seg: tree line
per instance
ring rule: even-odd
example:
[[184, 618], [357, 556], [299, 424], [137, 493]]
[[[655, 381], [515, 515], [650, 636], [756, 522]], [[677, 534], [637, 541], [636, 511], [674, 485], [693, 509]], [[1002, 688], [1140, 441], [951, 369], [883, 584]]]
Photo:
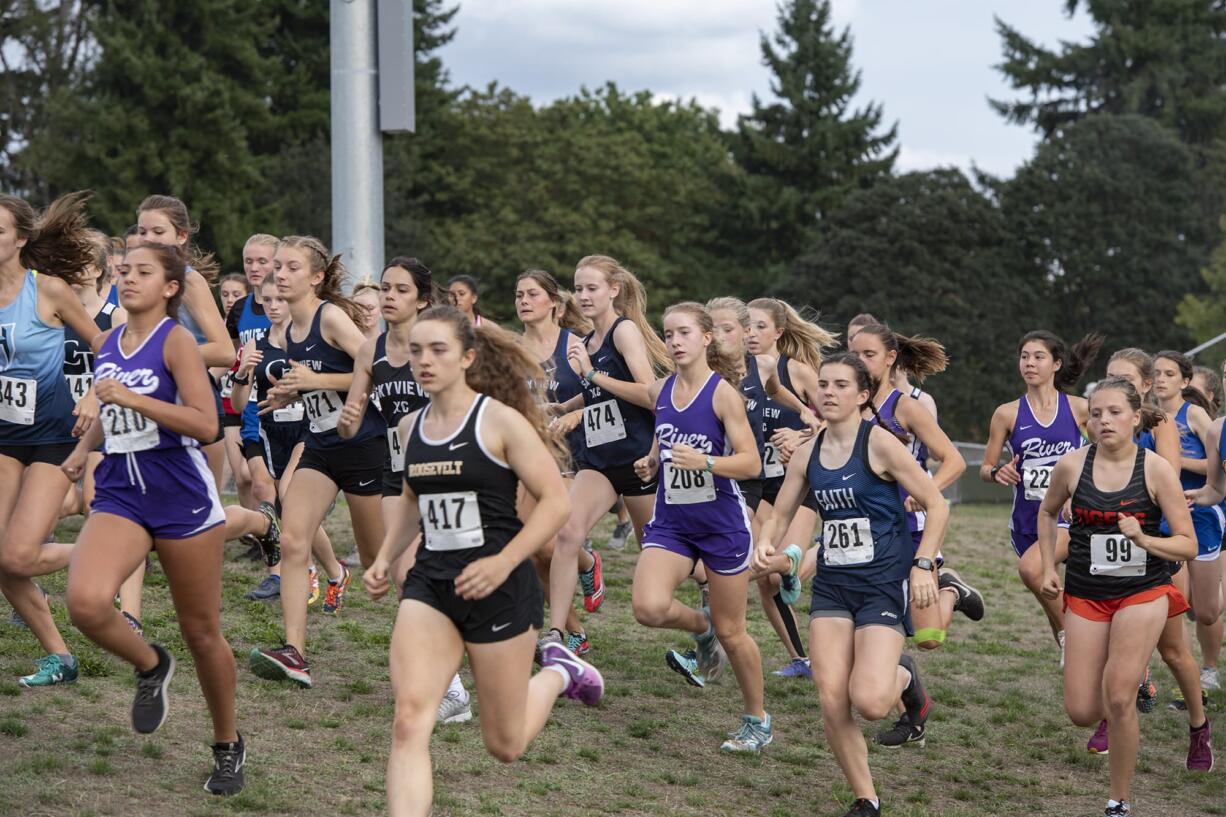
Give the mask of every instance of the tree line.
[[[455, 88], [438, 53], [462, 22], [450, 0], [414, 0], [418, 133], [385, 138], [386, 254], [417, 254], [443, 277], [466, 272], [482, 280], [489, 310], [506, 319], [515, 276], [525, 268], [545, 268], [566, 281], [577, 259], [593, 251], [613, 255], [641, 275], [656, 313], [675, 299], [772, 294], [817, 309], [827, 327], [841, 331], [852, 314], [870, 311], [903, 333], [936, 336], [951, 353], [951, 368], [930, 381], [951, 434], [983, 438], [993, 406], [1019, 392], [1014, 345], [1023, 332], [1042, 326], [1072, 340], [1089, 331], [1105, 331], [1110, 347], [1185, 348], [1226, 328], [1226, 249], [1220, 247], [1226, 190], [1226, 12], [1212, 0], [1065, 0], [1069, 16], [1084, 6], [1094, 25], [1088, 40], [1046, 49], [1000, 19], [1001, 70], [1016, 96], [990, 102], [1002, 116], [1041, 135], [1034, 154], [1010, 179], [951, 168], [899, 173], [897, 128], [880, 104], [859, 102], [852, 32], [833, 25], [829, 0], [780, 0], [775, 29], [761, 34], [761, 55], [771, 74], [770, 92], [726, 130], [713, 110], [607, 84], [543, 105], [501, 85]], [[201, 223], [200, 242], [236, 270], [243, 240], [252, 232], [330, 234], [328, 5], [317, 0], [199, 0], [184, 4], [138, 0], [11, 0], [0, 7], [0, 185], [39, 202], [80, 187], [93, 190], [92, 215], [101, 229], [119, 233], [133, 221], [135, 204], [152, 191], [183, 197]]]

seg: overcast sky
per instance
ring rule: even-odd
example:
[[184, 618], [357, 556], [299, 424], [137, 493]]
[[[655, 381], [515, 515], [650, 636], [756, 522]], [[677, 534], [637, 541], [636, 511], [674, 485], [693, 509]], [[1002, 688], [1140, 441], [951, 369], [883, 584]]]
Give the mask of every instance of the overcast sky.
[[[697, 99], [703, 105], [718, 108], [727, 126], [750, 107], [752, 95], [769, 96], [769, 75], [760, 62], [759, 31], [774, 31], [775, 0], [460, 0], [457, 37], [441, 54], [455, 84], [482, 87], [494, 79], [540, 104], [613, 79], [623, 90], [648, 89], [662, 96]], [[1083, 13], [1070, 20], [1063, 15], [1064, 0], [834, 0], [834, 12], [839, 25], [850, 25], [854, 41], [853, 62], [862, 72], [861, 99], [883, 103], [886, 121], [898, 121], [901, 147], [899, 167], [905, 170], [952, 164], [1007, 176], [1030, 156], [1036, 138], [1029, 129], [1007, 124], [987, 106], [987, 98], [1010, 96], [993, 65], [1001, 60], [1001, 46], [992, 21], [995, 14], [1044, 44], [1085, 39], [1091, 28]]]

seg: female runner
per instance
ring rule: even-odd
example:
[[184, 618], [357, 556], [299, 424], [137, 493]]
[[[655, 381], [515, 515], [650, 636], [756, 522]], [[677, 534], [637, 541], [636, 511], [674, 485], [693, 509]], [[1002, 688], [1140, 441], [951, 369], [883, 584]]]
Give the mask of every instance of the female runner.
[[[761, 460], [738, 387], [737, 369], [744, 357], [715, 343], [711, 316], [701, 304], [686, 302], [670, 306], [663, 315], [665, 341], [677, 371], [648, 389], [655, 411], [655, 440], [650, 454], [634, 464], [641, 480], [655, 480], [662, 470], [652, 521], [645, 527], [633, 585], [633, 606], [636, 619], [643, 626], [687, 630], [695, 638], [696, 654], [671, 650], [665, 655], [669, 666], [697, 687], [717, 678], [726, 662], [731, 663], [742, 693], [744, 709], [740, 727], [721, 747], [724, 751], [759, 753], [772, 741], [772, 721], [764, 709], [761, 654], [746, 628], [746, 597], [752, 546], [750, 518], [737, 482], [761, 474]], [[676, 588], [687, 579], [701, 560], [710, 586], [710, 609], [690, 609], [675, 599]]]
[[485, 319], [478, 306], [479, 295], [478, 282], [474, 277], [467, 275], [455, 275], [448, 281], [448, 294], [451, 304], [461, 311], [478, 328], [484, 324]]
[[[337, 429], [353, 378], [353, 363], [365, 340], [357, 325], [362, 310], [339, 293], [346, 272], [339, 256], [329, 257], [326, 246], [313, 237], [291, 236], [282, 240], [275, 257], [275, 275], [279, 291], [287, 303], [291, 319], [286, 335], [286, 354], [291, 366], [274, 388], [270, 408], [283, 408], [300, 399], [310, 423], [303, 453], [283, 502], [281, 602], [285, 626], [285, 644], [278, 648], [252, 650], [249, 663], [254, 674], [270, 680], [289, 680], [303, 687], [311, 686], [310, 667], [304, 655], [309, 576], [308, 558], [315, 535], [338, 492], [345, 493], [355, 540], [363, 564], [370, 564], [384, 535], [380, 502], [386, 447], [381, 419], [368, 413], [351, 439], [342, 440]], [[325, 614], [338, 614], [352, 574], [330, 553], [316, 554], [329, 578], [323, 609]]]
[[[1067, 659], [1064, 670], [1065, 708], [1072, 722], [1086, 727], [1107, 716], [1111, 746], [1109, 795], [1105, 817], [1125, 817], [1130, 814], [1131, 782], [1135, 769], [1139, 732], [1135, 705], [1137, 684], [1169, 618], [1187, 610], [1187, 603], [1171, 582], [1169, 562], [1190, 559], [1196, 554], [1195, 533], [1175, 471], [1161, 458], [1136, 445], [1135, 437], [1160, 419], [1156, 410], [1142, 407], [1139, 395], [1127, 380], [1108, 379], [1100, 383], [1090, 399], [1090, 436], [1097, 442], [1062, 457], [1053, 468], [1048, 489], [1039, 509], [1039, 545], [1043, 566], [1042, 594], [1052, 602], [1064, 595]], [[1064, 586], [1057, 572], [1057, 516], [1071, 498], [1072, 512]], [[1166, 520], [1173, 534], [1164, 537], [1159, 531], [1159, 520]]]
[[[1104, 339], [1100, 335], [1086, 336], [1069, 350], [1062, 339], [1043, 329], [1026, 333], [1019, 342], [1019, 369], [1028, 389], [1022, 397], [997, 407], [992, 417], [979, 478], [1014, 488], [1014, 497], [1010, 528], [1012, 544], [1019, 559], [1017, 571], [1026, 587], [1033, 593], [1047, 616], [1053, 636], [1061, 650], [1061, 666], [1064, 659], [1063, 606], [1059, 599], [1050, 599], [1042, 593], [1042, 567], [1039, 553], [1031, 547], [1037, 538], [1037, 509], [1047, 490], [1052, 469], [1061, 456], [1082, 445], [1084, 428], [1088, 417], [1088, 404], [1085, 398], [1068, 395], [1064, 391], [1075, 385], [1096, 357]], [[1066, 535], [1061, 533], [1056, 555], [1058, 564], [1065, 558]], [[1013, 457], [1003, 465], [999, 464], [1007, 440]]]
[[[944, 536], [949, 516], [948, 506], [931, 476], [921, 468], [909, 450], [881, 423], [862, 419], [865, 410], [876, 416], [869, 373], [858, 357], [847, 352], [828, 357], [819, 370], [820, 410], [828, 426], [813, 441], [805, 443], [794, 453], [778, 498], [778, 518], [788, 518], [805, 492], [813, 493], [823, 519], [822, 549], [812, 587], [810, 636], [814, 675], [818, 687], [826, 736], [856, 799], [844, 817], [878, 817], [882, 809], [870, 774], [865, 740], [852, 714], [853, 707], [867, 720], [882, 720], [901, 697], [911, 725], [922, 733], [931, 707], [913, 660], [903, 653], [904, 640], [911, 632], [908, 598], [921, 610], [935, 604], [938, 592], [934, 560]], [[920, 503], [928, 515], [918, 552], [912, 544], [900, 487]], [[775, 516], [765, 524], [753, 559], [764, 567], [774, 553]]]
[[84, 214], [84, 194], [72, 194], [56, 200], [40, 215], [21, 198], [0, 194], [0, 590], [37, 638], [46, 654], [37, 664], [37, 671], [18, 680], [23, 687], [48, 686], [77, 680], [77, 665], [53, 620], [47, 599], [31, 578], [57, 571], [68, 565], [72, 545], [46, 542], [56, 523], [71, 482], [60, 469], [79, 436], [95, 422], [98, 409], [94, 395], [88, 391], [76, 405], [63, 374], [66, 326], [91, 345], [99, 331], [70, 286], [82, 280], [95, 258]]
[[[546, 432], [542, 412], [528, 384], [543, 374], [516, 337], [493, 326], [476, 329], [459, 310], [443, 305], [422, 312], [411, 332], [411, 367], [431, 402], [402, 420], [400, 429], [406, 453], [406, 476], [397, 519], [363, 581], [372, 598], [381, 598], [391, 588], [390, 571], [420, 531], [423, 541], [404, 585], [392, 639], [390, 662], [395, 699], [393, 742], [387, 772], [389, 812], [396, 817], [426, 817], [434, 801], [429, 745], [437, 710], [465, 654], [472, 668], [481, 707], [481, 726], [487, 751], [503, 762], [515, 761], [544, 726], [559, 694], [596, 706], [605, 686], [599, 672], [560, 644], [545, 644], [541, 650], [542, 672], [530, 677], [537, 630], [542, 622], [542, 592], [528, 557], [555, 535], [570, 511], [565, 489]], [[519, 482], [538, 502], [526, 523], [519, 522], [514, 506]]]
[[62, 468], [71, 480], [81, 476], [88, 455], [105, 436], [105, 457], [97, 469], [95, 501], [72, 556], [66, 598], [73, 624], [92, 641], [135, 667], [136, 691], [131, 720], [136, 732], [147, 735], [160, 727], [168, 714], [167, 691], [175, 670], [174, 657], [161, 646], [142, 641], [112, 604], [120, 585], [155, 547], [167, 578], [182, 636], [194, 659], [198, 679], [213, 721], [213, 770], [204, 787], [213, 794], [236, 795], [244, 786], [245, 745], [236, 728], [234, 657], [220, 627], [223, 508], [198, 444], [217, 436], [217, 415], [209, 378], [193, 337], [173, 320], [185, 288], [186, 260], [177, 247], [150, 243], [129, 251], [120, 278], [121, 302], [129, 314], [128, 323], [107, 333], [96, 355], [96, 390], [102, 405], [100, 426], [83, 438]]
[[368, 340], [378, 337], [380, 333], [379, 321], [382, 301], [381, 286], [371, 278], [367, 277], [355, 285], [351, 292], [351, 300], [362, 308], [362, 321], [358, 324], [363, 334]]

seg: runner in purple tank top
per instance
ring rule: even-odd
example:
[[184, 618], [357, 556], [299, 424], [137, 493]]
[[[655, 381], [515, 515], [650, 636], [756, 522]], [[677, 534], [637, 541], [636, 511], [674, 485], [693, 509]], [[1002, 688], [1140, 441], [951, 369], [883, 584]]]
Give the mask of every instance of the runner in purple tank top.
[[[717, 678], [730, 660], [741, 689], [744, 706], [741, 727], [722, 747], [723, 751], [759, 753], [772, 739], [771, 719], [763, 707], [763, 682], [760, 651], [746, 630], [746, 598], [752, 545], [748, 512], [736, 481], [758, 476], [763, 464], [736, 384], [740, 355], [724, 350], [714, 342], [712, 317], [701, 304], [689, 302], [672, 306], [663, 314], [665, 343], [678, 373], [650, 385], [648, 392], [656, 414], [652, 451], [634, 464], [637, 474], [644, 482], [658, 478], [653, 518], [644, 528], [642, 552], [635, 571], [632, 598], [636, 619], [645, 626], [686, 630], [694, 635], [697, 650], [685, 653], [671, 650], [665, 655], [669, 665], [695, 687]], [[673, 596], [700, 560], [705, 564], [710, 585], [711, 609], [695, 610], [682, 605]]]
[[62, 468], [71, 480], [81, 477], [88, 455], [105, 438], [105, 457], [96, 470], [96, 497], [72, 555], [66, 595], [72, 622], [91, 640], [135, 667], [137, 688], [131, 719], [136, 732], [147, 735], [160, 727], [168, 714], [167, 690], [174, 673], [175, 659], [164, 647], [144, 642], [113, 606], [114, 593], [155, 546], [169, 584], [180, 629], [194, 660], [197, 676], [213, 720], [213, 771], [204, 787], [213, 794], [230, 795], [243, 789], [245, 746], [236, 728], [234, 657], [220, 627], [223, 510], [200, 445], [217, 437], [218, 423], [214, 398], [202, 357], [192, 335], [173, 320], [185, 288], [186, 260], [177, 247], [145, 243], [127, 253], [120, 280], [120, 301], [129, 314], [128, 323], [107, 333], [95, 358], [95, 390], [102, 408], [99, 422], [81, 440]]
[[[1086, 398], [1066, 395], [1064, 391], [1075, 385], [1097, 356], [1104, 337], [1089, 334], [1069, 349], [1063, 340], [1043, 329], [1026, 333], [1019, 342], [1019, 369], [1028, 389], [1022, 397], [997, 407], [992, 417], [980, 475], [983, 481], [1012, 487], [1015, 496], [1010, 528], [1013, 546], [1019, 558], [1018, 575], [1042, 606], [1055, 639], [1060, 646], [1063, 666], [1063, 598], [1048, 598], [1042, 594], [1042, 564], [1038, 550], [1031, 547], [1037, 539], [1037, 515], [1054, 466], [1061, 456], [1081, 446], [1089, 413]], [[1056, 564], [1062, 563], [1068, 554], [1068, 523], [1062, 520], [1056, 548]], [[1008, 442], [1013, 457], [1001, 465], [1004, 443]]]

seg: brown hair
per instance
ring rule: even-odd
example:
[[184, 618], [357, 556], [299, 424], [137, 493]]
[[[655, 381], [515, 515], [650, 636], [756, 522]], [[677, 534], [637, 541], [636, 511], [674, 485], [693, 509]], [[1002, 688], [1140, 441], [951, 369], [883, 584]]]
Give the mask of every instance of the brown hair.
[[516, 280], [517, 284], [525, 279], [530, 279], [539, 285], [554, 303], [553, 314], [556, 322], [560, 327], [583, 337], [593, 331], [592, 323], [580, 312], [572, 294], [561, 287], [555, 277], [547, 271], [536, 269], [530, 269], [521, 273]]
[[164, 214], [176, 231], [184, 233], [189, 237], [185, 246], [186, 255], [190, 267], [205, 278], [212, 285], [221, 270], [213, 254], [202, 251], [195, 243], [193, 237], [199, 232], [199, 225], [191, 220], [187, 207], [180, 199], [167, 195], [154, 194], [147, 197], [138, 207], [137, 214], [149, 211], [157, 211]]
[[748, 308], [761, 310], [769, 314], [774, 325], [783, 331], [776, 344], [780, 354], [807, 364], [815, 371], [821, 368], [822, 361], [821, 349], [836, 346], [837, 335], [822, 328], [816, 321], [816, 314], [807, 309], [803, 315], [789, 304], [776, 298], [758, 298], [748, 303]]
[[871, 334], [878, 337], [886, 350], [896, 352], [896, 358], [891, 371], [898, 369], [906, 373], [922, 383], [927, 377], [944, 371], [948, 363], [948, 358], [943, 346], [932, 338], [904, 336], [891, 330], [888, 326], [878, 323], [864, 324], [857, 334]]
[[911, 439], [906, 433], [901, 433], [883, 421], [873, 400], [875, 390], [867, 368], [863, 361], [855, 354], [848, 352], [837, 352], [823, 360], [819, 367], [834, 364], [839, 364], [851, 367], [856, 375], [857, 387], [858, 391], [867, 391], [869, 395], [867, 402], [860, 406], [861, 413], [865, 410], [869, 410], [878, 425], [904, 443], [908, 443]]
[[[744, 364], [742, 352], [726, 349], [712, 338], [712, 342], [706, 346], [706, 361], [713, 371], [739, 391], [742, 378], [740, 371]], [[667, 318], [670, 314], [683, 313], [693, 317], [699, 328], [704, 334], [713, 334], [714, 327], [710, 312], [702, 304], [695, 302], [682, 302], [668, 307], [662, 317]]]
[[433, 279], [433, 275], [430, 269], [421, 261], [415, 257], [405, 256], [395, 256], [385, 264], [381, 274], [381, 281], [387, 270], [395, 267], [403, 269], [409, 273], [418, 291], [418, 299], [426, 302], [428, 307], [446, 302], [447, 294]]
[[127, 252], [139, 249], [150, 251], [154, 256], [156, 261], [163, 271], [166, 282], [173, 282], [178, 284], [177, 291], [166, 301], [166, 310], [169, 317], [177, 321], [182, 299], [185, 293], [186, 285], [187, 258], [181, 248], [175, 245], [167, 245], [147, 241], [143, 241]]
[[[1176, 364], [1181, 376], [1185, 380], [1190, 381], [1195, 373], [1195, 368], [1190, 358], [1183, 353], [1173, 350], [1164, 350], [1154, 354], [1154, 360], [1166, 359]], [[1182, 400], [1202, 408], [1212, 416], [1216, 413], [1209, 397], [1189, 384], [1182, 388], [1181, 392]]]
[[542, 405], [544, 401], [531, 384], [542, 384], [548, 381], [540, 365], [522, 344], [518, 336], [491, 323], [476, 328], [461, 311], [450, 305], [436, 305], [420, 313], [417, 322], [438, 321], [450, 325], [463, 350], [476, 349], [476, 358], [464, 376], [470, 388], [495, 399], [517, 411], [527, 419], [563, 470], [569, 469], [569, 454], [563, 442], [548, 432]]
[[[0, 194], [0, 205], [11, 214], [17, 235], [27, 240], [25, 246], [21, 248], [19, 258], [25, 267], [46, 275], [59, 278], [71, 285], [80, 284], [87, 279], [86, 270], [96, 262], [96, 247], [84, 213], [84, 206], [89, 194], [83, 190], [58, 197], [42, 213], [38, 213], [24, 199], [8, 194]], [[101, 269], [107, 269], [104, 261]]]
[[1205, 379], [1207, 388], [1206, 397], [1212, 408], [1209, 412], [1211, 416], [1217, 416], [1219, 407], [1222, 405], [1223, 385], [1221, 377], [1214, 369], [1201, 365], [1195, 365], [1194, 374], [1199, 374]]
[[1063, 340], [1050, 331], [1044, 330], [1037, 330], [1026, 333], [1020, 340], [1018, 346], [1018, 355], [1027, 343], [1034, 341], [1042, 342], [1055, 360], [1061, 362], [1061, 368], [1054, 373], [1054, 384], [1058, 390], [1066, 390], [1076, 384], [1092, 364], [1100, 351], [1105, 339], [1104, 335], [1095, 333], [1086, 335], [1074, 345], [1070, 351]]
[[245, 276], [240, 273], [230, 273], [221, 277], [218, 281], [218, 287], [227, 283], [236, 283], [242, 286], [245, 292], [250, 292], [250, 285]]
[[[1154, 358], [1142, 349], [1135, 347], [1126, 347], [1115, 352], [1108, 360], [1108, 368], [1113, 361], [1121, 360], [1129, 363], [1136, 368], [1142, 381], [1148, 381], [1152, 384], [1154, 377]], [[1158, 405], [1156, 396], [1151, 388], [1149, 392], [1142, 397], [1142, 401], [1155, 407]]]
[[278, 248], [286, 247], [304, 250], [307, 258], [310, 274], [323, 273], [323, 279], [315, 288], [316, 295], [322, 300], [332, 303], [344, 311], [356, 326], [364, 326], [367, 319], [365, 311], [360, 305], [342, 295], [342, 288], [347, 272], [340, 255], [330, 256], [328, 249], [320, 240], [312, 236], [286, 236], [279, 241]]
[[1143, 403], [1139, 394], [1131, 382], [1126, 379], [1118, 377], [1108, 377], [1098, 383], [1090, 397], [1091, 402], [1099, 392], [1106, 390], [1116, 390], [1124, 393], [1128, 403], [1134, 412], [1139, 412], [1141, 416], [1141, 422], [1139, 431], [1147, 431], [1153, 428], [1165, 420], [1166, 414], [1155, 406], [1148, 405]]
[[[886, 325], [870, 313], [859, 313], [848, 322], [848, 330], [850, 335], [853, 328], [858, 327], [864, 327], [872, 325]], [[850, 343], [850, 336], [848, 339]]]
[[589, 267], [601, 273], [608, 284], [618, 286], [618, 294], [612, 303], [615, 312], [631, 321], [641, 333], [653, 368], [659, 373], [672, 371], [673, 366], [663, 342], [646, 318], [646, 295], [642, 283], [632, 273], [611, 257], [600, 255], [589, 255], [580, 260], [576, 267], [576, 273], [580, 268]]

